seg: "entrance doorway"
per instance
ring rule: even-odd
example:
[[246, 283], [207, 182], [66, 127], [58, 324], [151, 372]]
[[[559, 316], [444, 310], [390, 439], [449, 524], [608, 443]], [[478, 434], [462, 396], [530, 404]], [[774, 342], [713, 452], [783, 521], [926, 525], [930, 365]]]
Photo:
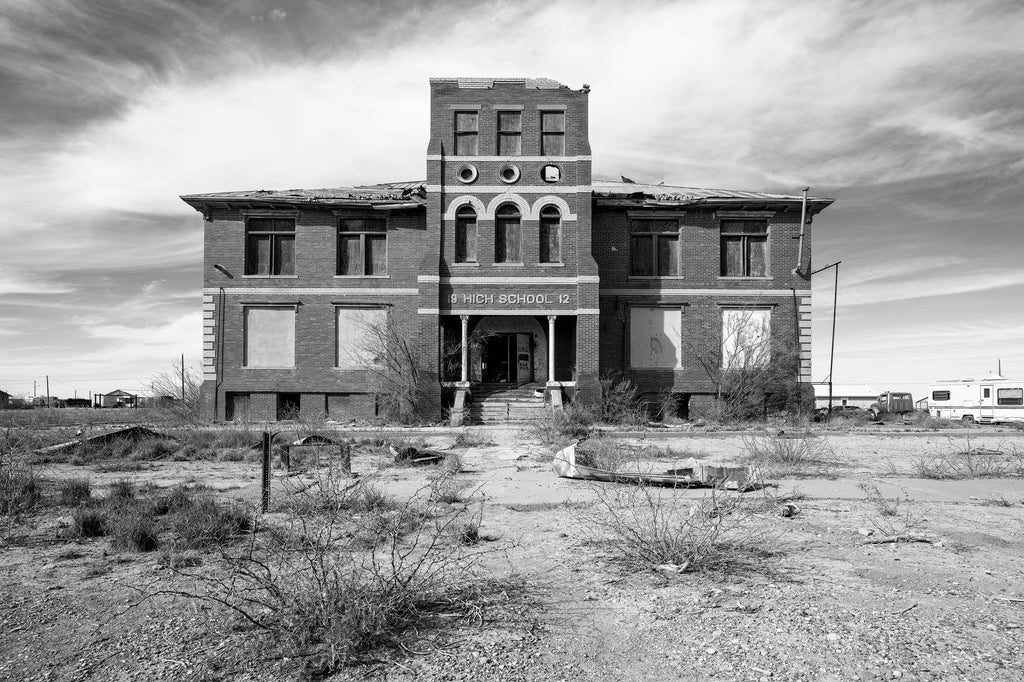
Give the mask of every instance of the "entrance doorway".
[[533, 364], [531, 335], [526, 333], [493, 333], [484, 338], [481, 350], [481, 378], [484, 383], [525, 383], [533, 381]]

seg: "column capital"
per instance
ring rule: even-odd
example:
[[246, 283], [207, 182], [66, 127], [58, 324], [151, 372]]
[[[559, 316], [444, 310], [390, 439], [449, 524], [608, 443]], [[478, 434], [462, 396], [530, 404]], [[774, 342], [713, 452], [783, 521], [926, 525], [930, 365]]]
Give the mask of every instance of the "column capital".
[[559, 316], [555, 315], [547, 315], [547, 320], [548, 318], [549, 323], [554, 322], [557, 318]]

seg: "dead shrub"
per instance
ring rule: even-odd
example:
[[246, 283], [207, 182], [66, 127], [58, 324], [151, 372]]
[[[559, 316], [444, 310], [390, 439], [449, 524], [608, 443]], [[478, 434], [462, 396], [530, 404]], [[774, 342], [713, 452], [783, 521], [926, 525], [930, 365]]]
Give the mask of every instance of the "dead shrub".
[[31, 467], [6, 463], [0, 465], [0, 515], [15, 516], [30, 510], [42, 501], [42, 492], [39, 480]]
[[59, 487], [59, 493], [62, 504], [73, 506], [78, 505], [91, 499], [92, 488], [89, 478], [72, 478], [62, 482]]
[[1001, 449], [991, 449], [973, 446], [971, 438], [967, 437], [959, 442], [948, 439], [953, 451], [930, 453], [917, 458], [912, 463], [912, 473], [918, 477], [932, 479], [955, 479], [1017, 477], [1024, 476], [1024, 457], [1014, 449], [1008, 452]]
[[542, 419], [533, 420], [530, 424], [531, 431], [540, 443], [555, 450], [563, 448], [574, 440], [587, 437], [595, 420], [595, 414], [593, 408], [577, 403], [569, 403], [564, 405], [562, 411], [552, 410], [549, 415]]
[[760, 470], [761, 475], [775, 477], [834, 477], [837, 469], [841, 464], [836, 457], [834, 450], [827, 438], [808, 433], [790, 435], [745, 436], [742, 440], [745, 453], [741, 460]]
[[590, 530], [594, 533], [593, 541], [608, 557], [628, 570], [663, 570], [677, 573], [714, 569], [738, 568], [745, 565], [754, 557], [765, 552], [761, 533], [754, 524], [752, 511], [740, 495], [714, 491], [700, 499], [689, 499], [675, 490], [638, 485], [612, 487], [594, 486], [597, 496], [596, 509], [585, 517]]
[[923, 521], [923, 517], [919, 516], [912, 501], [905, 492], [903, 498], [887, 498], [883, 496], [876, 485], [868, 483], [862, 483], [858, 486], [865, 494], [867, 499], [875, 508], [878, 516], [870, 518], [871, 525], [885, 537], [893, 538], [906, 536], [919, 527]]
[[470, 485], [466, 482], [457, 480], [454, 474], [447, 473], [443, 473], [432, 481], [430, 492], [430, 500], [445, 504], [454, 504], [462, 502], [466, 499], [465, 492]]
[[122, 504], [114, 510], [107, 518], [107, 528], [113, 548], [121, 550], [129, 550], [139, 552], [148, 552], [156, 550], [160, 544], [156, 523], [151, 515], [147, 506], [135, 502]]
[[134, 483], [127, 479], [120, 479], [111, 484], [108, 496], [109, 500], [130, 500], [135, 498], [136, 494], [136, 488]]
[[72, 512], [72, 533], [77, 537], [89, 538], [94, 537], [101, 537], [108, 534], [107, 511], [102, 507], [90, 505], [81, 505]]
[[220, 503], [210, 498], [201, 498], [178, 510], [172, 518], [172, 527], [176, 535], [178, 546], [193, 548], [217, 546], [225, 546], [253, 527], [251, 512], [238, 504]]
[[874, 506], [879, 515], [887, 517], [892, 517], [897, 516], [901, 505], [905, 501], [898, 498], [891, 499], [883, 497], [877, 485], [862, 482], [858, 486], [865, 494], [867, 498]]
[[[372, 653], [377, 660], [386, 649], [418, 650], [433, 649], [445, 644], [438, 636], [451, 626], [472, 621], [479, 624], [486, 608], [506, 605], [522, 588], [521, 581], [495, 578], [477, 569], [480, 554], [451, 539], [466, 520], [465, 507], [441, 507], [429, 502], [426, 490], [386, 510], [376, 495], [346, 490], [346, 502], [318, 506], [318, 513], [310, 513], [307, 506], [284, 505], [286, 521], [252, 537], [244, 552], [227, 560], [225, 576], [211, 570], [186, 574], [201, 587], [186, 596], [226, 606], [256, 630], [254, 644], [268, 655], [306, 661], [306, 671], [325, 676]], [[352, 504], [376, 511], [352, 514]], [[373, 544], [364, 544], [362, 537], [375, 535]]]

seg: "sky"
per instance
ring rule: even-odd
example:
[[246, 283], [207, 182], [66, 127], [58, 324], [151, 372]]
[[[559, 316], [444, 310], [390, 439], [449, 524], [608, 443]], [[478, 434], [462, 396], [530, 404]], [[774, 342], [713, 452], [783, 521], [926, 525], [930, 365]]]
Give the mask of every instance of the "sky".
[[[15, 395], [43, 394], [47, 374], [52, 395], [68, 397], [119, 388], [147, 393], [151, 379], [185, 355], [186, 364], [198, 366], [201, 353], [202, 218], [177, 196], [212, 191], [330, 187], [424, 178], [430, 76], [545, 76], [577, 88], [589, 83], [594, 177], [689, 186], [798, 193], [802, 187], [837, 201], [813, 221], [814, 267], [840, 261], [832, 381], [919, 392], [932, 380], [987, 375], [1001, 365], [1006, 376], [1024, 377], [1024, 7], [1018, 0], [935, 2], [745, 0], [644, 1], [346, 1], [0, 0], [0, 296], [0, 388]], [[813, 379], [829, 375], [835, 268], [813, 276]]]

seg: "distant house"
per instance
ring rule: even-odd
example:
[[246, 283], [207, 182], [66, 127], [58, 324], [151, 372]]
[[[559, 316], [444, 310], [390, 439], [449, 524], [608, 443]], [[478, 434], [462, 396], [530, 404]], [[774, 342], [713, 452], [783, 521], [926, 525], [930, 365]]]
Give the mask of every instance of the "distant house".
[[11, 405], [11, 396], [7, 392], [0, 390], [0, 409], [9, 409]]
[[[833, 384], [831, 388], [832, 394], [832, 407], [851, 406], [866, 409], [873, 403], [878, 400], [879, 393], [869, 386], [861, 385]], [[829, 384], [814, 384], [815, 402], [815, 408], [829, 407]]]
[[139, 396], [120, 389], [104, 394], [95, 394], [93, 400], [93, 406], [103, 408], [137, 407]]

